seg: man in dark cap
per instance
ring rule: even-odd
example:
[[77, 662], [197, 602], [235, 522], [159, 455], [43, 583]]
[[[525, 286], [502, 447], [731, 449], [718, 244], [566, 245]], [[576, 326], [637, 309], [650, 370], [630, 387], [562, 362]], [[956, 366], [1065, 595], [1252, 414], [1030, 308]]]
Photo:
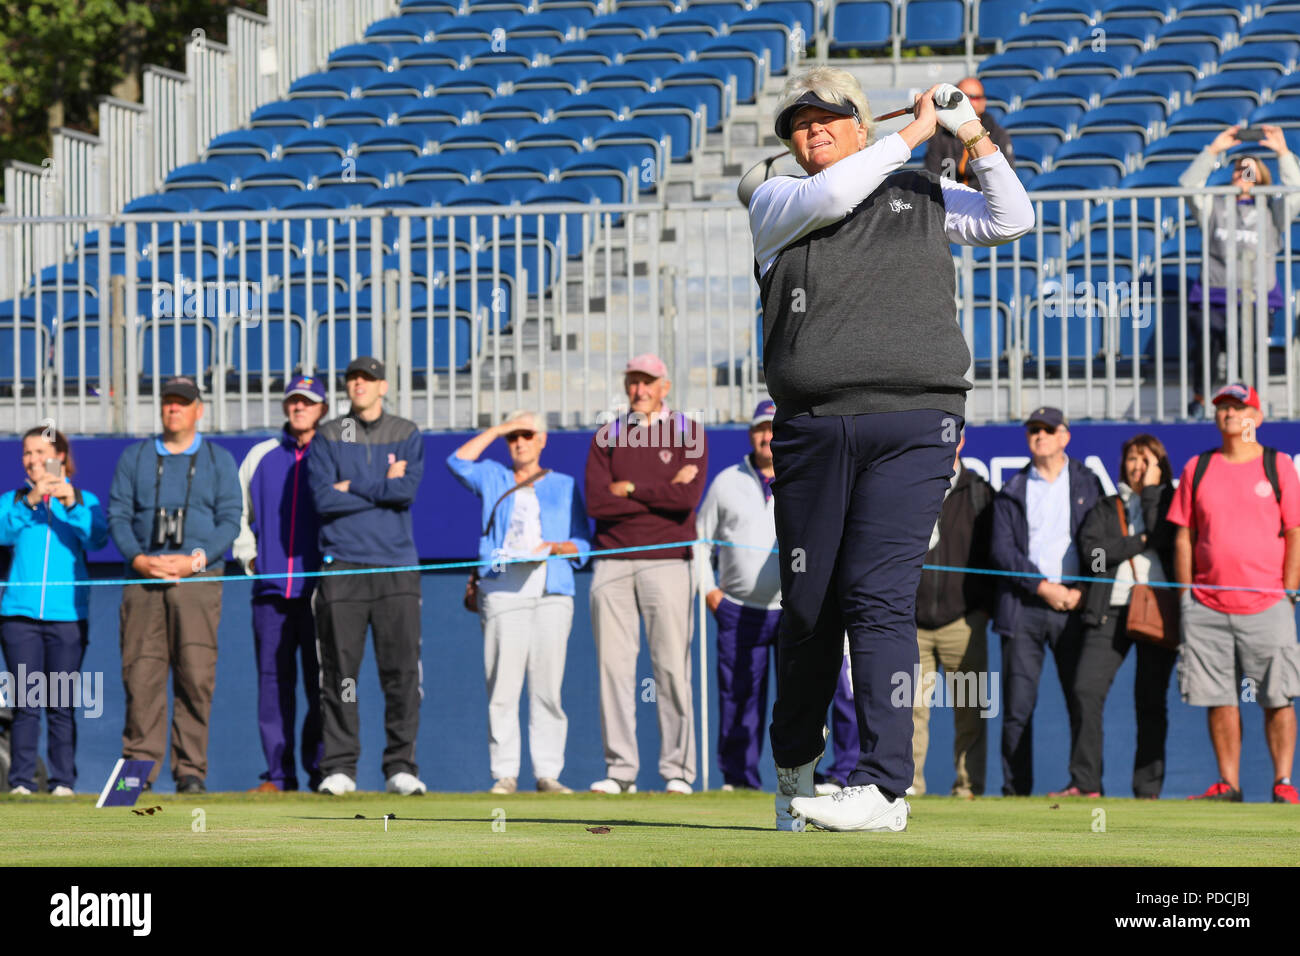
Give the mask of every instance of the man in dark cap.
[[172, 670], [175, 701], [171, 737], [172, 769], [178, 793], [205, 793], [209, 717], [216, 678], [217, 636], [221, 610], [222, 582], [192, 580], [223, 575], [223, 556], [239, 532], [242, 502], [233, 455], [203, 438], [197, 427], [205, 408], [195, 379], [181, 375], [166, 381], [161, 390], [162, 435], [130, 445], [118, 460], [110, 491], [109, 531], [136, 583], [124, 585], [120, 614], [126, 707], [122, 757], [155, 761], [148, 782], [156, 781], [164, 754], [168, 671]]
[[1051, 646], [1070, 717], [1071, 750], [1077, 733], [1079, 713], [1072, 688], [1082, 641], [1081, 586], [1075, 579], [1087, 570], [1077, 550], [1077, 535], [1085, 517], [1104, 493], [1099, 478], [1080, 461], [1064, 454], [1070, 439], [1068, 422], [1059, 408], [1039, 407], [1025, 421], [1032, 461], [1005, 483], [994, 501], [991, 553], [992, 566], [1012, 574], [1000, 579], [994, 628], [1002, 637], [1003, 724], [1002, 729], [1003, 794], [1022, 797], [1033, 792], [1032, 720], [1046, 647]]
[[317, 430], [308, 459], [308, 478], [320, 523], [319, 543], [325, 572], [363, 571], [368, 573], [327, 575], [319, 579], [314, 606], [320, 654], [322, 723], [325, 750], [318, 791], [339, 796], [356, 789], [356, 770], [360, 753], [357, 690], [367, 627], [373, 631], [376, 661], [386, 704], [383, 767], [388, 793], [424, 794], [415, 758], [421, 696], [420, 645], [420, 578], [417, 570], [370, 572], [374, 568], [409, 568], [417, 564], [410, 509], [423, 474], [423, 439], [415, 423], [384, 412], [382, 399], [388, 390], [383, 363], [369, 356], [353, 359], [345, 373], [351, 408], [347, 416], [324, 423]]

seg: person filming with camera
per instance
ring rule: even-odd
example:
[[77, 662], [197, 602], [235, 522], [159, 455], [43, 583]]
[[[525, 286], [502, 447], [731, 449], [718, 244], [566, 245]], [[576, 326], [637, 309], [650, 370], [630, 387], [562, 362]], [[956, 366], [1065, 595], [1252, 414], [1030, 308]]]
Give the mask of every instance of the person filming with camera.
[[140, 579], [124, 586], [120, 614], [123, 674], [126, 702], [122, 757], [155, 761], [148, 784], [157, 779], [165, 747], [167, 675], [172, 670], [175, 701], [171, 738], [173, 776], [179, 793], [205, 793], [209, 718], [216, 677], [217, 639], [222, 594], [220, 581], [184, 580], [222, 576], [223, 556], [239, 533], [243, 502], [235, 460], [229, 452], [204, 439], [197, 429], [205, 411], [198, 385], [193, 378], [178, 376], [165, 382], [161, 395], [162, 435], [128, 446], [118, 461], [110, 490], [109, 531], [127, 566], [127, 577]]

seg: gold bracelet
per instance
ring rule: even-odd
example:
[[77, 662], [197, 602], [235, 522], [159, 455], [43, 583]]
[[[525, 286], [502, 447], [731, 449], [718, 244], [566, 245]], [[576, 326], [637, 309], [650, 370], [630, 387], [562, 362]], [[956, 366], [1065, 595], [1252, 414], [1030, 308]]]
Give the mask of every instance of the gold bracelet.
[[970, 140], [962, 142], [965, 149], [970, 150], [981, 140], [989, 135], [988, 130], [984, 129], [979, 134]]

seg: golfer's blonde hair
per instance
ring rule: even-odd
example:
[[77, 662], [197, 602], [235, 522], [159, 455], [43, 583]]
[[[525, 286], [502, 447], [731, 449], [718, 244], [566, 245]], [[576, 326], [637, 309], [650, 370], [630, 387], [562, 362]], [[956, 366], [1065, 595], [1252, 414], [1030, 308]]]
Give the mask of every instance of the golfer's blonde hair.
[[[868, 99], [857, 79], [846, 70], [825, 66], [818, 66], [788, 78], [783, 88], [775, 113], [778, 117], [783, 110], [805, 93], [811, 91], [825, 101], [852, 104], [857, 110], [860, 123], [867, 128], [867, 143], [871, 143], [875, 136], [875, 125], [872, 121]], [[792, 149], [791, 140], [780, 140], [787, 149]]]

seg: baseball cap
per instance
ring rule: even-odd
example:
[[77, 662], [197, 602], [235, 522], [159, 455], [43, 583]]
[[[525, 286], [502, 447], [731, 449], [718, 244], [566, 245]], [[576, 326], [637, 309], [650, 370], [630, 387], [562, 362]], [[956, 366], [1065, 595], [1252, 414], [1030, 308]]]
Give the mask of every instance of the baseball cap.
[[1221, 401], [1232, 400], [1238, 401], [1257, 410], [1262, 410], [1259, 396], [1254, 388], [1243, 383], [1231, 383], [1220, 389], [1212, 399], [1212, 403], [1217, 406]]
[[783, 110], [776, 118], [775, 131], [778, 139], [787, 140], [791, 138], [793, 122], [797, 113], [806, 107], [817, 107], [840, 116], [853, 116], [859, 119], [856, 107], [852, 104], [825, 100], [812, 91], [807, 91]]
[[324, 383], [320, 380], [310, 376], [299, 375], [289, 381], [285, 394], [286, 399], [295, 395], [300, 395], [308, 398], [316, 402], [325, 402], [327, 397]]
[[760, 402], [756, 408], [751, 423], [751, 428], [763, 423], [773, 421], [776, 411], [776, 407], [775, 402], [769, 399]]
[[200, 398], [200, 390], [195, 380], [188, 376], [175, 376], [163, 383], [160, 393], [160, 398], [169, 395], [174, 395], [192, 401]]
[[658, 357], [651, 353], [644, 353], [629, 360], [623, 373], [639, 372], [649, 375], [656, 379], [667, 377], [668, 371], [664, 362]]
[[359, 356], [351, 361], [345, 371], [345, 378], [355, 373], [365, 374], [377, 380], [384, 380], [386, 377], [384, 364], [372, 356]]
[[1050, 406], [1044, 406], [1036, 409], [1025, 419], [1025, 426], [1036, 422], [1053, 427], [1069, 427], [1068, 421], [1061, 410]]

